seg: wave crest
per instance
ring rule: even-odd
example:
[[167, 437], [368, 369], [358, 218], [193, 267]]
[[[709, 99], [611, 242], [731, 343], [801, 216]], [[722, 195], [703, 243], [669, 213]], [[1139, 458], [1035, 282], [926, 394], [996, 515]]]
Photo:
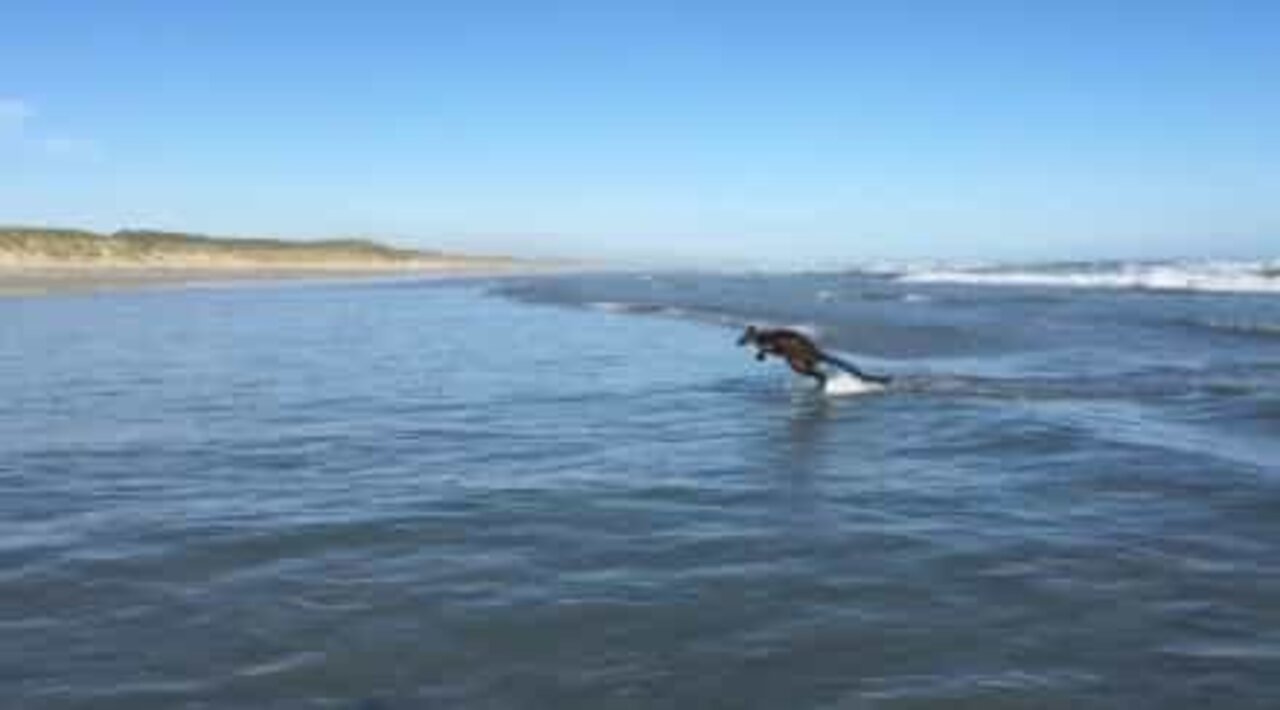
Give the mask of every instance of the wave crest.
[[915, 283], [949, 283], [1006, 286], [1033, 286], [1129, 289], [1141, 290], [1264, 293], [1280, 293], [1280, 262], [1100, 262], [1000, 267], [933, 267], [914, 270], [909, 269], [897, 276], [897, 280]]

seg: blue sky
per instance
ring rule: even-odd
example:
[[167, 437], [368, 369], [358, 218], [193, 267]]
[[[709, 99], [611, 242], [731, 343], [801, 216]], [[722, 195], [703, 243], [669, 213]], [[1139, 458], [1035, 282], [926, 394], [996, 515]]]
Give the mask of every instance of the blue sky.
[[1280, 2], [924, 2], [920, 1], [626, 2], [73, 2], [22, 0], [5, 5], [0, 32], [0, 223], [169, 228], [214, 233], [316, 237], [364, 235], [458, 250], [704, 264], [833, 265], [888, 258], [1276, 257], [1280, 247]]

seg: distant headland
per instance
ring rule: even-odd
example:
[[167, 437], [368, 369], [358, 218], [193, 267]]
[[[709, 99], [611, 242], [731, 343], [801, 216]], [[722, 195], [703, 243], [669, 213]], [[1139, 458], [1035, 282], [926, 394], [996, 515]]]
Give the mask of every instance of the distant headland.
[[384, 275], [495, 273], [536, 269], [547, 265], [505, 257], [471, 256], [390, 246], [366, 239], [296, 241], [268, 238], [222, 237], [167, 231], [131, 229], [102, 234], [88, 230], [35, 227], [0, 227], [0, 295], [95, 290], [155, 284], [278, 278], [332, 277], [337, 278]]

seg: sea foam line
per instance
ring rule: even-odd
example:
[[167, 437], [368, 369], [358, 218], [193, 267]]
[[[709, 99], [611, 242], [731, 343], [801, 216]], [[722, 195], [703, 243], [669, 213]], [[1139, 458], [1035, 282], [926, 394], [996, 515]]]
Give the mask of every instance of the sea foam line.
[[897, 277], [900, 281], [918, 283], [950, 283], [999, 286], [1033, 286], [1181, 291], [1280, 293], [1280, 264], [1263, 262], [1195, 262], [1161, 264], [1137, 263], [1085, 265], [1077, 269], [1042, 267], [968, 269], [962, 268], [930, 268], [902, 273]]

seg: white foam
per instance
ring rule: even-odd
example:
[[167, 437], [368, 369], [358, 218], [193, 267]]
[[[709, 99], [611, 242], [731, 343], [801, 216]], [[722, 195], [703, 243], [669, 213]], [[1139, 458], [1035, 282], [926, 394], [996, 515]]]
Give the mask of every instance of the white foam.
[[827, 379], [823, 391], [827, 396], [847, 396], [867, 394], [879, 392], [885, 390], [885, 385], [861, 379], [848, 373], [840, 373]]
[[984, 268], [971, 269], [962, 267], [911, 270], [897, 277], [902, 281], [921, 283], [952, 283], [985, 285], [1034, 286], [1230, 292], [1280, 293], [1280, 263], [1274, 262], [1140, 262], [1086, 264], [1065, 268], [1060, 266]]
[[659, 314], [682, 315], [684, 310], [674, 307], [667, 307], [651, 304], [628, 302], [596, 301], [587, 303], [589, 308], [609, 313], [634, 314]]

